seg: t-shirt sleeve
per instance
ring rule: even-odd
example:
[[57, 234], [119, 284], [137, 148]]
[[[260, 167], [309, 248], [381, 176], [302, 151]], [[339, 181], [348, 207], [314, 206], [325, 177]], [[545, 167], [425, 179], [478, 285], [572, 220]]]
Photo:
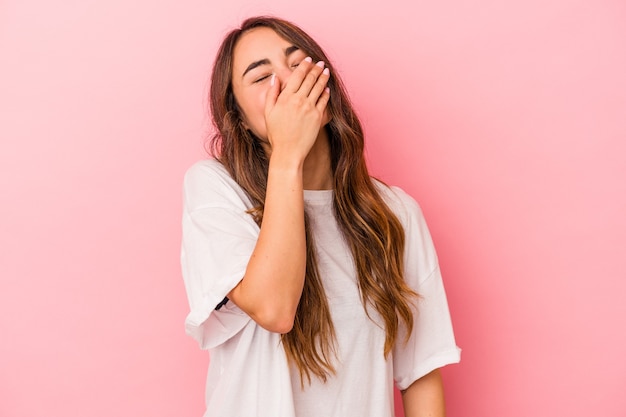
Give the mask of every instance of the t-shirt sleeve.
[[247, 212], [246, 199], [241, 190], [215, 161], [204, 161], [191, 167], [186, 174], [183, 187], [184, 201], [182, 228], [181, 265], [190, 311], [185, 321], [186, 333], [195, 338], [203, 349], [210, 349], [223, 343], [238, 333], [249, 322], [251, 318], [230, 301], [218, 310], [214, 309], [239, 282], [243, 277], [249, 260], [258, 238], [258, 227]]
[[400, 199], [403, 209], [399, 214], [405, 229], [406, 238], [405, 255], [405, 279], [411, 288], [420, 295], [415, 301], [414, 323], [410, 337], [406, 343], [406, 329], [400, 332], [393, 353], [394, 378], [398, 388], [402, 390], [407, 388], [417, 379], [442, 366], [460, 361], [460, 350], [456, 345], [445, 291], [434, 246], [420, 207], [412, 198], [398, 188], [394, 188], [394, 192]]

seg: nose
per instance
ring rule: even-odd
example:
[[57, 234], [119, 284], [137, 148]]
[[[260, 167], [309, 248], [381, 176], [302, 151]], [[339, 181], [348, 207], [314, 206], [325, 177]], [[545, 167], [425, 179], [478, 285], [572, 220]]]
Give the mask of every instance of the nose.
[[285, 87], [287, 82], [293, 71], [294, 70], [286, 66], [282, 66], [279, 68], [275, 68], [274, 74], [275, 72], [276, 77], [280, 82], [280, 86], [281, 92]]

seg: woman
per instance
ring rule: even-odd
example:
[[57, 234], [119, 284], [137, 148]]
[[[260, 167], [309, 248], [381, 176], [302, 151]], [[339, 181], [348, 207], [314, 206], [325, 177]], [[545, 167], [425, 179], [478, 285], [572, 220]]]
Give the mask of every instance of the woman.
[[191, 310], [186, 322], [186, 331], [211, 353], [206, 392], [207, 416], [393, 416], [393, 380], [402, 391], [406, 416], [444, 416], [444, 402], [439, 367], [459, 360], [434, 247], [417, 203], [400, 189], [389, 187], [369, 177], [363, 154], [363, 132], [342, 84], [322, 49], [303, 31], [291, 23], [270, 16], [249, 19], [226, 36], [218, 52], [211, 79], [210, 104], [216, 132], [211, 143], [215, 159], [198, 162], [186, 174], [184, 188], [182, 267]]

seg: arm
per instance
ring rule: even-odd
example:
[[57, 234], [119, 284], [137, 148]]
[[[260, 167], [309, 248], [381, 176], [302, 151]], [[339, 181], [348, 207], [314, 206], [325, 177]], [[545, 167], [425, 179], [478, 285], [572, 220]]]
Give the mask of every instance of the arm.
[[302, 180], [301, 165], [289, 166], [289, 162], [283, 163], [271, 158], [263, 220], [257, 243], [249, 261], [244, 277], [229, 295], [230, 299], [260, 325], [270, 331], [284, 333], [290, 331], [303, 286], [306, 261]]
[[406, 390], [402, 391], [402, 397], [405, 415], [407, 417], [445, 417], [445, 410], [444, 393], [441, 375], [438, 368], [412, 383]]
[[304, 220], [303, 181], [302, 174], [304, 161], [318, 134], [321, 125], [323, 113], [329, 97], [324, 88], [328, 79], [327, 73], [321, 76], [322, 68], [308, 62], [298, 66], [290, 78], [282, 94], [280, 90], [280, 82], [275, 79], [267, 94], [266, 105], [266, 123], [271, 150], [263, 220], [258, 240], [250, 259], [243, 279], [229, 294], [230, 299], [260, 325], [269, 331], [285, 333], [291, 329], [304, 284], [306, 261], [306, 246]]

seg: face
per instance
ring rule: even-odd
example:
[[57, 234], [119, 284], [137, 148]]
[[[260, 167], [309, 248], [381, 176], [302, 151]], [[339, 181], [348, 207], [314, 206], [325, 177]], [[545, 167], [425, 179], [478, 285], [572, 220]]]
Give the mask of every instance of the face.
[[281, 86], [285, 85], [292, 72], [307, 55], [301, 50], [280, 36], [270, 28], [260, 27], [250, 30], [242, 35], [234, 48], [232, 81], [233, 93], [241, 111], [245, 127], [251, 130], [259, 139], [267, 141], [267, 134], [264, 115], [266, 93], [270, 86], [271, 75], [275, 74]]

